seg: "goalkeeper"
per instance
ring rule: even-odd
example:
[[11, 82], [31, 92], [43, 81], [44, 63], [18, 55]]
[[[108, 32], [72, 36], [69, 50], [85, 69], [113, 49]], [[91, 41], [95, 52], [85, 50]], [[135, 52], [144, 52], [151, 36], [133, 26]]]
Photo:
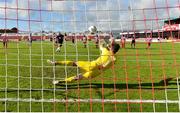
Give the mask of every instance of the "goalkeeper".
[[101, 51], [101, 53], [100, 58], [99, 56], [96, 60], [89, 62], [91, 61], [55, 61], [47, 60], [47, 62], [53, 65], [63, 65], [72, 66], [76, 66], [80, 69], [82, 73], [78, 74], [78, 75], [67, 78], [66, 78], [63, 80], [55, 80], [54, 79], [53, 84], [66, 83], [74, 82], [75, 81], [84, 79], [93, 78], [101, 74], [101, 72], [109, 68], [116, 59], [114, 56], [118, 51], [120, 47], [119, 44], [117, 44], [111, 41], [112, 42], [109, 42], [106, 40], [105, 39], [106, 43], [99, 46]]

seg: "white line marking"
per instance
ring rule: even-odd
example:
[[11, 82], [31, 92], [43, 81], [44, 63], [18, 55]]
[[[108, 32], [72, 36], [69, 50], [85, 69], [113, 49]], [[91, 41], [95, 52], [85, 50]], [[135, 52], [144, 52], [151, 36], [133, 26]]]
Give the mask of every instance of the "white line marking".
[[20, 99], [16, 98], [0, 98], [0, 101], [13, 101], [17, 102], [15, 101], [28, 102], [56, 102], [67, 103], [65, 102], [71, 103], [78, 102], [87, 103], [91, 102], [98, 103], [102, 103], [102, 101], [105, 103], [128, 103], [126, 102], [133, 103], [175, 103], [175, 104], [177, 103], [178, 105], [179, 101], [180, 100], [142, 100], [136, 99], [132, 100], [122, 99], [102, 99], [104, 100], [100, 99], [66, 99], [68, 100], [64, 99], [41, 99], [37, 100], [39, 99], [29, 98], [23, 98], [25, 99], [19, 98]]

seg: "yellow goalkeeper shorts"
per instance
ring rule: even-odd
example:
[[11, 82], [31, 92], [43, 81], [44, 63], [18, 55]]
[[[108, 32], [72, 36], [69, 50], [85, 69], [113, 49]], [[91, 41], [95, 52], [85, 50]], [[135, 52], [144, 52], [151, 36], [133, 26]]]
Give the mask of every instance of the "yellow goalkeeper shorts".
[[90, 62], [88, 61], [77, 61], [76, 64], [79, 68], [83, 70], [88, 72], [89, 71], [98, 69], [98, 67], [95, 61]]

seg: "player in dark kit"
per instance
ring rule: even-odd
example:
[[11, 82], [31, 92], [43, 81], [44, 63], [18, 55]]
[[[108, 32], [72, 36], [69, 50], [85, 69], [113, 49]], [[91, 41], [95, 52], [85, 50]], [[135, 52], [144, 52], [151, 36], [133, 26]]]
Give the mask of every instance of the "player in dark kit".
[[[135, 42], [136, 44], [135, 37], [133, 37], [131, 43], [131, 48], [134, 48], [135, 48]], [[134, 47], [133, 47], [133, 46], [134, 46]]]
[[63, 35], [60, 33], [56, 36], [56, 40], [57, 46], [56, 52], [60, 52], [60, 49], [63, 43], [64, 39], [64, 35]]
[[99, 46], [99, 36], [97, 35], [93, 38], [95, 38], [95, 43], [97, 49]]
[[33, 45], [32, 44], [32, 33], [30, 33], [28, 37], [29, 46]]
[[76, 37], [75, 32], [72, 37], [72, 43], [75, 44], [75, 39]]
[[84, 48], [86, 48], [87, 44], [87, 38], [84, 34], [83, 37], [82, 41], [83, 39]]

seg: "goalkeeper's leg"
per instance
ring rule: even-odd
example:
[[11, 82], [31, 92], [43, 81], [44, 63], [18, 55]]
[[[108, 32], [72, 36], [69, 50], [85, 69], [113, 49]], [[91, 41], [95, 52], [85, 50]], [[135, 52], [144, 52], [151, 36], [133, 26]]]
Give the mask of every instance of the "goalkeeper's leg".
[[71, 83], [75, 81], [85, 79], [92, 78], [98, 75], [99, 75], [101, 74], [97, 71], [89, 71], [91, 72], [87, 72], [83, 74], [80, 74], [76, 76], [69, 77], [63, 80], [55, 80], [54, 79], [53, 84], [57, 85], [55, 84], [67, 83]]
[[80, 74], [76, 76], [69, 77], [63, 80], [55, 80], [51, 83], [55, 84], [53, 85], [60, 84], [62, 83], [62, 84], [66, 83], [70, 83], [75, 81], [80, 80], [84, 78], [82, 74]]
[[48, 63], [54, 65], [63, 65], [72, 66], [76, 66], [76, 62], [74, 61], [52, 61], [48, 59], [47, 62]]

